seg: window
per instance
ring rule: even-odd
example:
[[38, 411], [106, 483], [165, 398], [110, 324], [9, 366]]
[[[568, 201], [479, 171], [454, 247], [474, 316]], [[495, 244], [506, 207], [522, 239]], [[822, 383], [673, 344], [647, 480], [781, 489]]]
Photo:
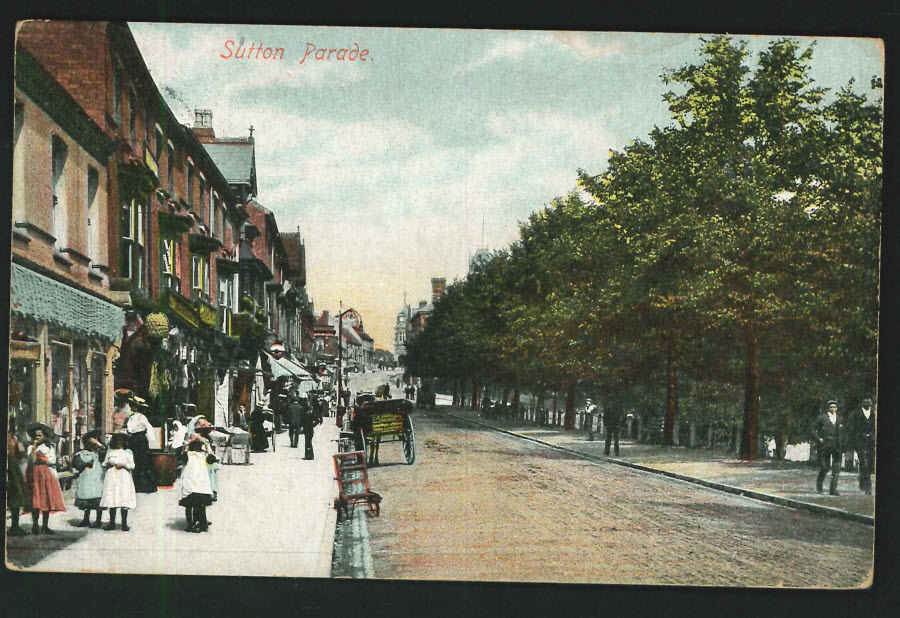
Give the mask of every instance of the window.
[[88, 429], [97, 428], [103, 430], [105, 426], [105, 399], [106, 357], [104, 354], [97, 352], [92, 352], [90, 358], [90, 409]]
[[192, 259], [191, 284], [192, 288], [191, 295], [191, 300], [195, 301], [199, 299], [209, 302], [209, 259], [203, 256], [191, 255]]
[[129, 101], [129, 137], [132, 142], [133, 146], [136, 141], [136, 132], [138, 111], [137, 108], [137, 96], [136, 91], [132, 89], [130, 92]]
[[218, 232], [218, 238], [223, 245], [225, 241], [225, 205], [221, 203], [221, 206], [217, 208], [217, 214], [218, 222], [217, 226]]
[[162, 281], [162, 286], [173, 291], [180, 293], [180, 270], [179, 247], [178, 242], [171, 238], [164, 238], [161, 240], [160, 255], [160, 262]]
[[144, 254], [146, 206], [135, 199], [123, 201], [121, 211], [120, 228], [121, 232], [120, 255], [120, 277], [131, 280], [134, 288], [144, 289]]
[[188, 205], [192, 207], [193, 203], [193, 165], [189, 159], [186, 166], [186, 195], [185, 200]]
[[218, 231], [217, 222], [218, 202], [218, 198], [214, 191], [210, 191], [210, 232], [211, 236], [216, 236]]
[[98, 262], [99, 258], [98, 251], [100, 244], [100, 231], [99, 212], [97, 196], [99, 185], [99, 171], [92, 166], [88, 166], [87, 173], [87, 218], [86, 222], [87, 252], [88, 257], [94, 262]]
[[206, 212], [205, 193], [206, 188], [204, 178], [200, 175], [199, 182], [199, 213], [201, 222], [205, 223]]
[[167, 150], [167, 190], [171, 197], [175, 198], [174, 189], [174, 168], [175, 154], [174, 149], [170, 144]]
[[155, 154], [157, 161], [160, 161], [162, 156], [164, 145], [164, 139], [163, 134], [161, 129], [157, 126], [155, 129]]
[[52, 211], [51, 233], [56, 239], [57, 246], [62, 247], [66, 246], [66, 218], [65, 181], [64, 174], [67, 155], [67, 145], [55, 134], [52, 138], [51, 150], [52, 166]]
[[60, 460], [64, 454], [64, 449], [68, 442], [71, 417], [69, 409], [70, 398], [69, 365], [74, 365], [72, 357], [72, 350], [70, 344], [53, 341], [50, 346], [50, 360], [51, 421], [50, 425], [56, 435], [67, 439], [60, 441], [60, 449], [57, 454]]
[[219, 318], [219, 327], [222, 332], [229, 333], [228, 326], [229, 317], [234, 311], [234, 278], [230, 276], [220, 275], [218, 278], [218, 284], [217, 288], [218, 292]]
[[120, 124], [122, 117], [123, 80], [121, 67], [118, 62], [114, 62], [113, 80], [114, 80], [113, 88], [114, 98], [113, 104], [114, 110], [114, 119]]

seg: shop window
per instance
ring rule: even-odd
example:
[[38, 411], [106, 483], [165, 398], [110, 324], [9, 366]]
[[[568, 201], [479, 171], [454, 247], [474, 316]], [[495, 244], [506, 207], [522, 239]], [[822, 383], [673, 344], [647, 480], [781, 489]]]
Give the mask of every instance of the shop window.
[[96, 428], [105, 430], [106, 391], [105, 387], [106, 377], [106, 355], [98, 352], [92, 352], [90, 363], [90, 388], [89, 421], [88, 430]]
[[62, 139], [54, 134], [51, 145], [52, 171], [52, 224], [51, 234], [57, 239], [57, 246], [64, 247], [66, 240], [66, 200], [65, 165], [67, 157], [67, 147]]
[[87, 362], [88, 352], [84, 345], [75, 345], [73, 356], [73, 370], [72, 415], [75, 433], [74, 438], [76, 445], [76, 453], [79, 448], [78, 444], [82, 434], [90, 429], [90, 423], [88, 370]]
[[131, 280], [134, 288], [143, 289], [145, 285], [144, 276], [144, 254], [146, 206], [136, 199], [123, 202], [121, 209], [120, 227], [121, 231], [120, 258], [120, 277]]
[[36, 421], [35, 391], [36, 385], [36, 362], [28, 360], [11, 359], [9, 367], [8, 405], [9, 415], [16, 420], [16, 432], [20, 439], [24, 439], [26, 427], [31, 423]]
[[58, 445], [58, 454], [61, 464], [64, 457], [69, 454], [67, 446], [70, 436], [72, 421], [70, 411], [69, 366], [72, 361], [72, 354], [71, 347], [66, 343], [54, 342], [50, 344], [51, 356], [51, 387], [50, 425], [55, 435], [61, 438]]

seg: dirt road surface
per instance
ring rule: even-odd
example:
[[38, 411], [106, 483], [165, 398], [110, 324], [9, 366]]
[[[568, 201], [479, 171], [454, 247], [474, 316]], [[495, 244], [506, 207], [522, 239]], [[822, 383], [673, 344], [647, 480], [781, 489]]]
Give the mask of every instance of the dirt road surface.
[[595, 463], [455, 420], [438, 412], [416, 411], [413, 416], [419, 453], [414, 465], [405, 465], [398, 443], [382, 445], [381, 465], [370, 470], [371, 486], [383, 496], [380, 518], [367, 521], [375, 578], [583, 583], [785, 587], [857, 587], [866, 585], [872, 569], [873, 528], [865, 525], [827, 518], [764, 503], [609, 464]]

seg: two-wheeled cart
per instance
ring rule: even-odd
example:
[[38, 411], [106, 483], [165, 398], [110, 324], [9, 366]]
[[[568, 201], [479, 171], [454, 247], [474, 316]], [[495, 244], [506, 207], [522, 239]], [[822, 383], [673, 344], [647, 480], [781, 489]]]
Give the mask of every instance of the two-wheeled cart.
[[384, 442], [400, 442], [407, 465], [415, 462], [416, 454], [415, 433], [410, 415], [413, 410], [413, 402], [403, 399], [369, 401], [353, 408], [351, 419], [350, 428], [353, 433], [356, 449], [367, 453], [368, 466], [378, 465], [380, 444]]

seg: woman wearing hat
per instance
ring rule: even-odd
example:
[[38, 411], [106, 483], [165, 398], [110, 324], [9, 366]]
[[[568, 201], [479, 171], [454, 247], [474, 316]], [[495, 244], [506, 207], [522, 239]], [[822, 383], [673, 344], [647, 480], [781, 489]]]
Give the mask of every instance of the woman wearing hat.
[[[32, 534], [55, 534], [49, 527], [49, 516], [51, 512], [66, 512], [59, 481], [55, 471], [56, 459], [55, 449], [47, 441], [53, 434], [49, 427], [42, 423], [34, 423], [28, 427], [27, 432], [33, 443], [27, 448], [28, 466], [26, 477], [28, 508], [32, 514]], [[42, 515], [42, 526], [38, 528], [38, 520]]]
[[103, 492], [103, 481], [104, 473], [99, 454], [103, 446], [100, 440], [100, 433], [98, 429], [83, 434], [82, 439], [83, 450], [76, 453], [73, 463], [78, 475], [75, 482], [75, 506], [84, 511], [84, 519], [76, 526], [85, 527], [90, 525], [90, 510], [96, 510], [96, 520], [93, 528], [101, 528], [102, 510], [100, 503]]
[[7, 436], [7, 505], [11, 514], [11, 526], [9, 532], [9, 536], [23, 536], [25, 532], [19, 525], [20, 510], [27, 505], [27, 499], [25, 487], [25, 480], [20, 467], [20, 462], [24, 457], [25, 450], [16, 435], [16, 422], [14, 417], [9, 416], [9, 428]]
[[157, 491], [157, 483], [156, 472], [150, 451], [149, 436], [153, 435], [154, 428], [143, 412], [147, 407], [145, 400], [134, 395], [131, 400], [132, 408], [125, 425], [125, 430], [127, 434], [127, 448], [132, 451], [135, 465], [133, 477], [136, 491], [142, 493], [152, 493]]

